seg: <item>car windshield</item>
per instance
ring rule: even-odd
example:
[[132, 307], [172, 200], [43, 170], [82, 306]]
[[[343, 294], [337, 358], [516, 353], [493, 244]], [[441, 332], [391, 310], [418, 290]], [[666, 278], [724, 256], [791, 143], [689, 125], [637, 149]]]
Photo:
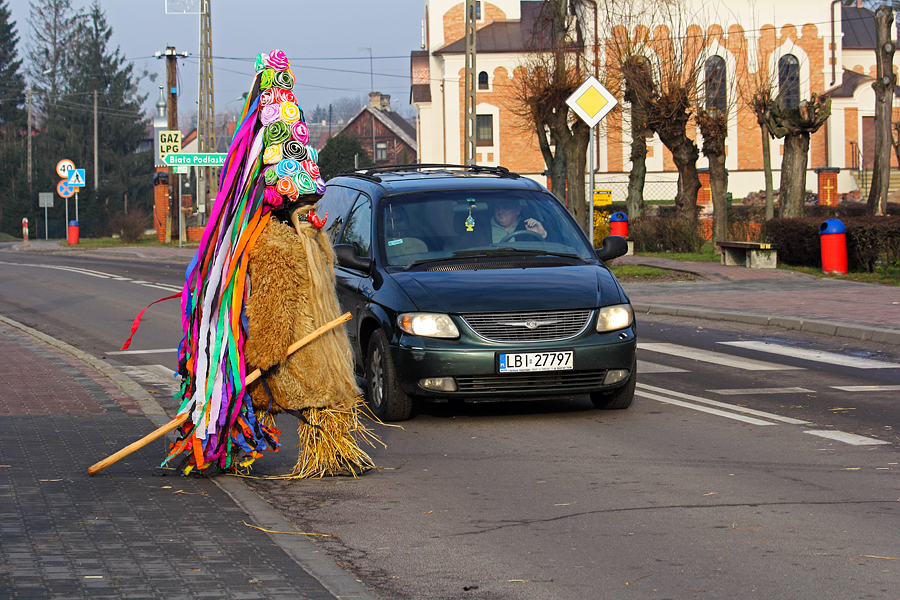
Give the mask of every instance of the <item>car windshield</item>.
[[562, 205], [547, 193], [522, 190], [464, 190], [426, 192], [385, 197], [378, 205], [377, 232], [380, 246], [389, 267], [404, 267], [424, 261], [437, 261], [462, 257], [508, 255], [512, 253], [543, 255], [568, 255], [588, 261], [594, 260], [595, 256], [585, 237]]

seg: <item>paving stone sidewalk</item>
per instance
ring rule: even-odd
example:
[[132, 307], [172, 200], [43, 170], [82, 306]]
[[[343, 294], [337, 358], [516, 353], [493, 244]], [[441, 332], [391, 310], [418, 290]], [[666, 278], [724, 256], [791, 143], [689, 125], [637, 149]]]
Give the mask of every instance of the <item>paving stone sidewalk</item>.
[[171, 471], [154, 468], [165, 452], [164, 440], [157, 441], [91, 478], [85, 468], [157, 428], [139, 408], [138, 403], [93, 365], [1, 319], [0, 328], [0, 494], [0, 598], [247, 598], [332, 599], [338, 597], [305, 570], [265, 532], [251, 527], [255, 521], [230, 497], [247, 493], [244, 485], [229, 477], [240, 488], [232, 495], [207, 477], [182, 477]]
[[751, 269], [741, 266], [725, 266], [715, 262], [690, 262], [651, 257], [627, 256], [616, 260], [620, 264], [638, 264], [693, 273], [701, 277], [701, 281], [627, 284], [623, 285], [636, 310], [641, 312], [769, 325], [811, 332], [900, 345], [900, 288], [889, 286], [818, 277], [782, 269]]

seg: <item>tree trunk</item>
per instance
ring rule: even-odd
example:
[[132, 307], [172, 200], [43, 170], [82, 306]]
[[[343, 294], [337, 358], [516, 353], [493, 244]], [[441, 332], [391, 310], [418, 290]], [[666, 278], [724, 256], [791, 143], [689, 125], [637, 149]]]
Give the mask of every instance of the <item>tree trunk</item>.
[[[573, 141], [566, 145], [564, 149], [566, 156], [565, 164], [568, 183], [568, 209], [587, 234], [590, 230], [589, 213], [586, 201], [586, 175], [587, 160], [585, 144], [577, 142], [578, 136], [573, 135]], [[587, 136], [584, 136], [587, 143]]]
[[644, 137], [633, 130], [632, 134], [631, 153], [630, 158], [632, 165], [629, 175], [626, 210], [629, 219], [634, 219], [642, 215], [644, 207], [643, 191], [646, 177], [646, 167], [647, 145]]
[[550, 179], [550, 190], [562, 203], [567, 204], [566, 193], [566, 167], [565, 154], [558, 148], [555, 157], [551, 150], [547, 132], [543, 122], [539, 122], [535, 118], [536, 133], [539, 145]]
[[725, 166], [725, 155], [708, 155], [709, 161], [710, 193], [711, 192], [714, 215], [713, 216], [713, 241], [724, 241], [728, 240], [727, 188], [727, 172]]
[[675, 197], [676, 211], [679, 218], [695, 220], [697, 216], [696, 206], [698, 190], [701, 188], [696, 163], [699, 157], [699, 151], [696, 144], [683, 133], [675, 136], [666, 136], [668, 140], [661, 135], [662, 140], [672, 153], [674, 162], [678, 172], [677, 192]]
[[794, 218], [803, 216], [806, 187], [806, 177], [810, 134], [805, 132], [787, 134], [784, 138], [784, 154], [782, 162], [780, 193], [781, 210], [780, 217], [785, 218]]
[[880, 6], [875, 13], [876, 37], [876, 79], [872, 86], [875, 96], [875, 160], [867, 207], [867, 215], [886, 215], [887, 198], [890, 182], [890, 169], [892, 100], [895, 80], [893, 69], [894, 46], [891, 40], [891, 25], [893, 21], [893, 11], [887, 6]]
[[771, 220], [774, 216], [774, 192], [770, 145], [770, 135], [766, 126], [761, 123], [762, 146], [765, 184], [766, 203], [765, 206], [765, 217], [766, 221]]

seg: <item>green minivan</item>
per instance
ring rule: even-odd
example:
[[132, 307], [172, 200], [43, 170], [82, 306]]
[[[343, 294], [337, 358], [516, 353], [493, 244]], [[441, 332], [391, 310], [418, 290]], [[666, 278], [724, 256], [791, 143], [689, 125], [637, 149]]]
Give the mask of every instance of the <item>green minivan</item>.
[[366, 379], [366, 401], [375, 415], [389, 422], [411, 418], [415, 401], [504, 401], [588, 396], [597, 408], [622, 409], [631, 405], [636, 385], [636, 340], [633, 310], [625, 292], [603, 261], [623, 255], [628, 247], [623, 237], [610, 236], [595, 250], [565, 207], [540, 184], [499, 167], [436, 165], [407, 165], [346, 172], [330, 180], [316, 212], [328, 215], [326, 227], [334, 245], [337, 292], [341, 306], [355, 317], [347, 325], [358, 375]]

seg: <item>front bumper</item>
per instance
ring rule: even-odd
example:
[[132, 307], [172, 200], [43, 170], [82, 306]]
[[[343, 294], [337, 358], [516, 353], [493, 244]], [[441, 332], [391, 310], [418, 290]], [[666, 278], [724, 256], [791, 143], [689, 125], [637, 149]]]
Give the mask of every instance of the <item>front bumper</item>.
[[[634, 364], [636, 341], [633, 326], [617, 331], [603, 334], [589, 333], [565, 341], [521, 344], [468, 343], [457, 341], [433, 340], [406, 336], [390, 348], [400, 379], [401, 388], [407, 393], [435, 400], [463, 399], [491, 401], [559, 397], [567, 397], [616, 388], [624, 384], [624, 380], [612, 385], [602, 384], [608, 369], [631, 369]], [[539, 352], [552, 350], [573, 350], [573, 369], [562, 371], [546, 371], [519, 373], [498, 373], [496, 355], [501, 352]], [[424, 378], [453, 377], [458, 388], [455, 392], [436, 391], [423, 388], [418, 384]]]

